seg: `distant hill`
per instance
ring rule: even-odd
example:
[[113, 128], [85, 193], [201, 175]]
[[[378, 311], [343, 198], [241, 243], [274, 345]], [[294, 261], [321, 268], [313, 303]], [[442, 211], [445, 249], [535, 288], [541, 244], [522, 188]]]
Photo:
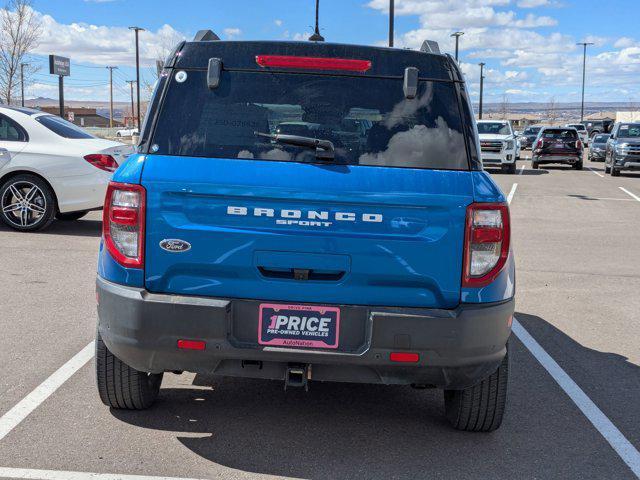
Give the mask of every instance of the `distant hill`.
[[[109, 101], [97, 101], [75, 100], [69, 100], [65, 99], [65, 105], [69, 107], [105, 108], [109, 109]], [[39, 97], [31, 99], [25, 99], [25, 106], [35, 108], [35, 107], [52, 106], [56, 106], [59, 104], [59, 100], [45, 97]], [[120, 102], [114, 101], [114, 107], [122, 108], [130, 106], [130, 102]]]

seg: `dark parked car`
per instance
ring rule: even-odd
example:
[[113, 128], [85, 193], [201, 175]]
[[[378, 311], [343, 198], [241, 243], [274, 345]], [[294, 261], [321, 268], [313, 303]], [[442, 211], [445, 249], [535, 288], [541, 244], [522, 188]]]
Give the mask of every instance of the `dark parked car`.
[[590, 138], [598, 134], [610, 133], [612, 128], [614, 124], [613, 120], [607, 119], [602, 120], [594, 120], [583, 122], [586, 128]]
[[532, 168], [537, 170], [540, 164], [547, 164], [554, 163], [571, 165], [575, 169], [581, 170], [583, 166], [583, 145], [579, 138], [576, 128], [562, 127], [545, 127], [539, 133], [533, 148], [532, 163]]
[[527, 149], [531, 149], [540, 131], [544, 127], [540, 126], [528, 126], [523, 132], [520, 138], [521, 142], [521, 150]]
[[611, 136], [608, 134], [599, 134], [594, 136], [591, 142], [589, 153], [589, 161], [604, 161], [605, 157], [607, 142]]
[[622, 170], [640, 170], [640, 123], [617, 123], [614, 127], [611, 133], [610, 138], [607, 144], [605, 162], [605, 172], [609, 173], [613, 176], [618, 176]]

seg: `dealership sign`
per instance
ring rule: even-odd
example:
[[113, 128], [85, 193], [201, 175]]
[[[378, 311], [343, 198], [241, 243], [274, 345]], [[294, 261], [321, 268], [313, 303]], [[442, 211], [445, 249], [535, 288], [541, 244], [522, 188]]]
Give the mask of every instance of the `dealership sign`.
[[53, 55], [49, 55], [49, 60], [50, 74], [54, 75], [63, 76], [70, 76], [70, 60], [69, 58]]

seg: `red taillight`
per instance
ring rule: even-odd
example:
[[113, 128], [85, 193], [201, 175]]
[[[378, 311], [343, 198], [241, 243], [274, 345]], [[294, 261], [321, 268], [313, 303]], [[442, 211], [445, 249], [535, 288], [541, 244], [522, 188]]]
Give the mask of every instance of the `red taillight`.
[[83, 157], [87, 162], [100, 169], [106, 171], [110, 172], [114, 172], [119, 166], [117, 162], [111, 155], [101, 154], [90, 154]]
[[577, 140], [576, 143], [576, 148], [578, 149], [582, 149], [582, 142], [579, 140]]
[[274, 67], [298, 69], [329, 70], [364, 72], [368, 71], [371, 67], [372, 63], [368, 60], [350, 59], [319, 57], [307, 57], [276, 55], [258, 55], [255, 62], [262, 67]]
[[180, 339], [177, 343], [178, 349], [197, 350], [205, 350], [207, 344], [203, 341], [191, 340], [186, 340]]
[[103, 216], [103, 237], [105, 246], [113, 258], [120, 264], [129, 268], [142, 268], [144, 261], [144, 241], [146, 192], [143, 186], [138, 185], [110, 182], [106, 195]]
[[419, 356], [417, 353], [403, 352], [391, 352], [390, 355], [390, 360], [394, 362], [407, 363], [417, 363], [419, 360]]
[[492, 282], [502, 270], [508, 257], [510, 240], [510, 222], [508, 205], [500, 203], [473, 203], [467, 209], [462, 286], [467, 287], [482, 287]]
[[538, 140], [534, 148], [537, 149], [541, 149], [543, 146], [543, 140], [541, 139], [539, 140]]

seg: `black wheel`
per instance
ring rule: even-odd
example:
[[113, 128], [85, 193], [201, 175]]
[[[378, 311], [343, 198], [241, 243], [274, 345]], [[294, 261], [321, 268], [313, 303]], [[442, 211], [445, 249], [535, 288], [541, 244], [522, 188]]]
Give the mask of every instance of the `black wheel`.
[[611, 172], [611, 168], [606, 164], [606, 159], [605, 162], [605, 173], [608, 174]]
[[508, 164], [506, 168], [506, 172], [510, 174], [515, 174], [516, 172], [516, 164], [515, 162], [511, 164]]
[[572, 165], [572, 167], [577, 170], [582, 170], [583, 168], [583, 162], [581, 161], [576, 163]]
[[537, 162], [533, 161], [532, 162], [532, 169], [539, 169], [539, 164]]
[[121, 132], [116, 132], [116, 137], [122, 137], [122, 136]]
[[620, 176], [620, 171], [619, 169], [611, 168], [611, 175], [612, 177], [616, 177]]
[[0, 219], [11, 228], [20, 231], [36, 231], [46, 228], [54, 219], [56, 208], [56, 202], [53, 192], [47, 183], [37, 176], [28, 174], [20, 174], [7, 180], [0, 188]]
[[501, 426], [506, 404], [508, 385], [509, 363], [508, 351], [497, 370], [487, 378], [476, 385], [463, 390], [444, 390], [445, 410], [445, 415], [453, 427], [458, 430], [480, 432], [492, 432]]
[[111, 353], [104, 343], [99, 334], [96, 334], [96, 357], [95, 361], [97, 386], [101, 401], [109, 407], [117, 409], [140, 410], [148, 408], [154, 403], [158, 395], [163, 374], [151, 374], [136, 370], [121, 361]]
[[58, 213], [56, 215], [56, 219], [62, 221], [74, 221], [78, 220], [82, 218], [88, 214], [88, 211], [76, 211], [78, 212]]

